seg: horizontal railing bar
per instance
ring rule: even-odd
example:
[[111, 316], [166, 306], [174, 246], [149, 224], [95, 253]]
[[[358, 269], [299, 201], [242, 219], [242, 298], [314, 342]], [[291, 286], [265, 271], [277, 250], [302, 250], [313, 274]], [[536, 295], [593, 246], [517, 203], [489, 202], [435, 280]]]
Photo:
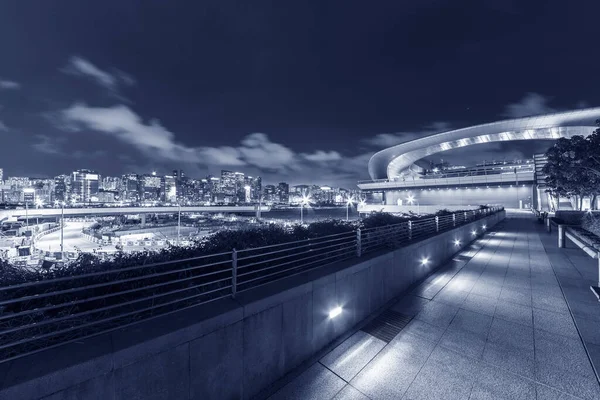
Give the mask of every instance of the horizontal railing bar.
[[[181, 292], [195, 289], [212, 284], [232, 279], [230, 277], [222, 279], [213, 281], [209, 283], [190, 287], [185, 289], [181, 289], [133, 300], [126, 302], [113, 305], [106, 307], [96, 309], [57, 318], [45, 320], [40, 322], [27, 325], [22, 325], [11, 329], [1, 330], [0, 333], [4, 334], [46, 325], [71, 319], [75, 319], [95, 313], [108, 311], [117, 308], [137, 303], [143, 301], [152, 300], [155, 298], [167, 296]], [[0, 349], [4, 347], [0, 344]], [[202, 293], [210, 293], [210, 291]]]
[[[238, 274], [238, 278], [260, 272], [276, 268], [296, 262], [299, 262], [313, 258], [323, 256], [323, 254], [314, 254], [307, 257], [297, 259], [283, 263], [253, 271], [246, 272], [241, 274]], [[329, 253], [337, 252], [343, 250], [347, 250], [356, 248], [356, 245], [350, 245], [343, 248], [338, 249], [330, 251]], [[242, 283], [248, 282], [247, 280]]]
[[127, 272], [133, 270], [149, 268], [151, 267], [164, 266], [171, 264], [198, 260], [206, 258], [221, 256], [226, 255], [231, 255], [231, 252], [223, 252], [225, 253], [220, 253], [197, 257], [163, 262], [131, 267], [96, 272], [92, 273], [51, 279], [25, 283], [8, 286], [0, 287], [0, 291], [12, 290], [36, 285], [49, 284], [76, 279], [80, 279], [114, 273]]
[[[116, 296], [120, 296], [136, 292], [179, 283], [186, 281], [203, 278], [209, 276], [226, 273], [231, 273], [231, 270], [223, 270], [205, 274], [180, 279], [166, 282], [165, 282], [117, 292], [73, 301], [40, 308], [37, 308], [11, 314], [0, 315], [0, 320], [10, 319], [34, 313], [42, 312], [54, 309], [72, 306], [85, 303], [104, 299]], [[231, 279], [231, 275], [227, 278], [222, 280]], [[206, 283], [207, 285], [216, 281], [213, 281]], [[189, 288], [185, 288], [181, 290], [186, 290]], [[1, 334], [4, 331], [0, 331]]]
[[[129, 316], [139, 313], [149, 311], [155, 308], [167, 306], [192, 299], [204, 295], [231, 288], [231, 285], [200, 294], [189, 296], [186, 298], [175, 300], [156, 306], [148, 307], [144, 309], [138, 310], [104, 319], [95, 321], [91, 323], [80, 325], [62, 330], [31, 338], [25, 339], [0, 346], [0, 349], [8, 348], [12, 345], [24, 344], [36, 340], [43, 339], [72, 331], [78, 329], [85, 328], [114, 320], [119, 318], [123, 318]], [[221, 298], [225, 298], [230, 296], [229, 292], [228, 294], [220, 297]], [[194, 305], [202, 304], [201, 302]], [[103, 331], [98, 333], [104, 333]]]
[[[346, 241], [341, 243], [333, 244], [323, 247], [315, 249], [310, 249], [305, 251], [274, 258], [266, 260], [263, 260], [248, 264], [242, 266], [238, 266], [238, 271], [244, 269], [257, 265], [270, 262], [276, 261], [309, 253], [313, 253], [319, 251], [346, 244]], [[355, 239], [349, 242], [353, 242], [355, 246]], [[242, 274], [238, 274], [239, 277]]]
[[[335, 257], [339, 257], [339, 254], [334, 256], [330, 256], [322, 258], [306, 264], [276, 272], [271, 274], [262, 275], [262, 276], [250, 279], [243, 281], [238, 284], [241, 285], [247, 284], [257, 280], [264, 279], [274, 275], [280, 274], [293, 269], [301, 268], [307, 265], [313, 264], [319, 261], [324, 260], [330, 259]], [[344, 249], [340, 249], [336, 251], [330, 252], [333, 253], [339, 251], [352, 249], [354, 247], [349, 247]], [[302, 261], [308, 259], [313, 258], [317, 255], [308, 257], [297, 261]], [[269, 267], [270, 270], [275, 267]], [[286, 264], [281, 264], [281, 266]]]
[[178, 270], [169, 271], [136, 277], [119, 280], [110, 281], [96, 284], [61, 290], [62, 291], [49, 292], [27, 296], [15, 299], [0, 301], [0, 306], [10, 304], [16, 303], [28, 300], [35, 300], [53, 296], [72, 293], [84, 290], [95, 289], [102, 287], [125, 283], [169, 275], [214, 266], [225, 264], [226, 265], [230, 263], [230, 261], [222, 261], [222, 262], [187, 268]]
[[137, 320], [100, 331], [79, 337], [74, 338], [47, 346], [41, 347], [33, 351], [23, 353], [7, 358], [2, 359], [2, 362], [7, 362], [43, 351], [75, 342], [77, 342], [104, 334], [109, 333], [132, 326], [142, 321], [147, 321], [169, 315], [185, 310], [225, 298], [229, 297], [231, 295], [229, 294], [215, 298], [209, 300], [166, 312], [150, 316], [141, 320]]
[[239, 261], [260, 257], [267, 255], [276, 254], [287, 251], [298, 249], [303, 247], [312, 246], [317, 246], [322, 244], [327, 243], [343, 240], [350, 238], [355, 238], [357, 233], [353, 232], [347, 237], [336, 238], [325, 241], [315, 242], [317, 241], [310, 241], [302, 245], [294, 247], [283, 249], [273, 251], [265, 253], [260, 253], [244, 257], [239, 257], [238, 260]]
[[312, 239], [303, 239], [295, 241], [281, 243], [277, 244], [258, 247], [246, 249], [238, 250], [238, 254], [240, 253], [252, 251], [269, 248], [286, 245], [298, 243], [307, 241], [308, 240], [315, 240], [327, 238], [342, 235], [348, 234], [352, 233], [355, 234], [355, 230], [352, 231], [339, 233], [337, 234], [328, 235]]

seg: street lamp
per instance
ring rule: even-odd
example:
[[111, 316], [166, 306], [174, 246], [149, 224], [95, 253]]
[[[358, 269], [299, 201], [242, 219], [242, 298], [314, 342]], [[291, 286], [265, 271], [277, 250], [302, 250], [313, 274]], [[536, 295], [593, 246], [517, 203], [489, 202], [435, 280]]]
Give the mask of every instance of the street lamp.
[[417, 212], [420, 216], [420, 205], [418, 201], [416, 200], [415, 199], [412, 195], [407, 198], [408, 203], [412, 205], [415, 201], [417, 204], [418, 210]]
[[365, 199], [361, 199], [358, 204], [358, 207], [357, 207], [359, 214], [359, 219], [360, 217], [360, 209], [364, 207], [366, 205], [366, 201]]
[[62, 254], [64, 250], [63, 243], [64, 245], [63, 239], [64, 241], [64, 206], [65, 202], [63, 200], [61, 203], [61, 236], [60, 234], [61, 241], [60, 246], [61, 254]]
[[303, 195], [300, 203], [301, 207], [301, 224], [303, 224], [303, 207], [309, 205], [310, 199], [310, 197], [305, 195]]
[[180, 241], [180, 231], [181, 213], [181, 206], [182, 205], [178, 204], [178, 219], [177, 236], [177, 245], [179, 245]]
[[346, 221], [349, 221], [349, 209], [350, 205], [352, 205], [354, 200], [353, 197], [351, 197], [347, 199], [347, 214]]

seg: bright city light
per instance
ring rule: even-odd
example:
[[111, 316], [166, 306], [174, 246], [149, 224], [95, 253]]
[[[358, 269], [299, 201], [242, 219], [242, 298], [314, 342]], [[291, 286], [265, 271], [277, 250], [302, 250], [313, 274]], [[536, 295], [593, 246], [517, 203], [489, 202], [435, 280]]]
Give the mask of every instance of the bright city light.
[[421, 265], [425, 265], [428, 264], [429, 260], [427, 257], [425, 257], [421, 259]]
[[309, 204], [311, 200], [309, 196], [307, 196], [303, 195], [301, 201], [302, 205], [306, 205], [305, 206]]
[[334, 318], [339, 315], [341, 314], [342, 310], [343, 309], [339, 306], [333, 309], [329, 312], [329, 317], [330, 319]]
[[411, 204], [415, 203], [414, 202], [414, 196], [410, 196], [407, 198], [407, 202], [409, 202]]

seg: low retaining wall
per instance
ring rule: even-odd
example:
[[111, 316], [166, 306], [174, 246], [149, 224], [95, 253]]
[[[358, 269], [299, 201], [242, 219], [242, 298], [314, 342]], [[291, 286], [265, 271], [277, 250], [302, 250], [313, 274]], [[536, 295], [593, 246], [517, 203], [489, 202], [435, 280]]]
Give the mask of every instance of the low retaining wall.
[[[89, 339], [47, 350], [0, 365], [0, 399], [22, 400], [43, 398], [47, 400], [72, 399], [145, 399], [250, 399], [318, 352], [390, 301], [427, 276], [473, 240], [472, 229], [481, 231], [482, 225], [493, 226], [506, 216], [503, 211], [479, 220], [396, 250], [337, 264], [311, 271], [238, 294], [236, 299], [223, 299], [139, 323]], [[329, 319], [328, 312], [339, 305], [343, 312], [335, 318]], [[423, 258], [430, 260], [425, 266], [420, 262]], [[455, 239], [461, 240], [461, 247], [454, 244]]]

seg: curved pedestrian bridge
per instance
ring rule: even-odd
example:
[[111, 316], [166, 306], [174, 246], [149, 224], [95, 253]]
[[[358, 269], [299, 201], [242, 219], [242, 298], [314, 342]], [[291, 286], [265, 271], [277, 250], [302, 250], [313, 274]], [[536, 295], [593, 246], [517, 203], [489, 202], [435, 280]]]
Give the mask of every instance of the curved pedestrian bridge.
[[492, 232], [464, 251], [376, 319], [328, 349], [270, 389], [266, 396], [270, 399], [397, 399], [416, 400], [439, 399], [600, 399], [600, 387], [597, 372], [600, 368], [600, 305], [588, 287], [598, 279], [597, 262], [572, 245], [565, 249], [558, 249], [556, 235], [546, 233], [529, 214], [511, 214]]

